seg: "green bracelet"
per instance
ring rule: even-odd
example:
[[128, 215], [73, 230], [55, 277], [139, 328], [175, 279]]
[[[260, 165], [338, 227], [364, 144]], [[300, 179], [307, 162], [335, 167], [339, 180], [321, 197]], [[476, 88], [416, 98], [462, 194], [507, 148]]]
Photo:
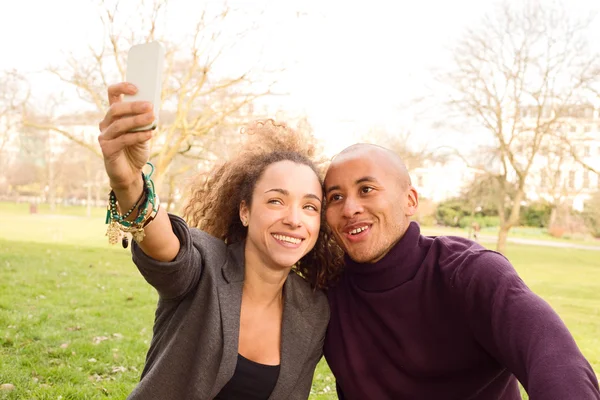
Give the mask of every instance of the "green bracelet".
[[[154, 166], [149, 161], [148, 164], [151, 168], [151, 172], [146, 176], [142, 171], [142, 178], [144, 183], [143, 192], [141, 196], [135, 204], [122, 216], [119, 212], [116, 196], [113, 190], [110, 191], [105, 224], [109, 224], [107, 235], [111, 244], [115, 244], [122, 235], [123, 232], [136, 232], [140, 235], [140, 230], [143, 234], [143, 227], [148, 211], [148, 207], [151, 203], [153, 211], [156, 209], [157, 197], [155, 193], [155, 188], [151, 177], [154, 171]], [[138, 213], [134, 221], [128, 221], [126, 220], [133, 212], [137, 207]]]

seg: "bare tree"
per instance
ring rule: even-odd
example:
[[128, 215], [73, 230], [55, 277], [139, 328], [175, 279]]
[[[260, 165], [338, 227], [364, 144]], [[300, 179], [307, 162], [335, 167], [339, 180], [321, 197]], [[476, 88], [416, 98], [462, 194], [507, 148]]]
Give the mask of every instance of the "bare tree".
[[600, 238], [600, 191], [596, 191], [591, 198], [585, 205], [583, 216], [586, 225], [590, 231], [591, 234], [596, 238]]
[[[565, 124], [564, 129], [557, 131], [556, 138], [561, 146], [561, 152], [567, 153], [569, 157], [584, 169], [596, 175], [600, 176], [600, 169], [597, 163], [594, 165], [588, 161], [590, 154], [586, 154], [585, 149], [598, 142], [600, 138], [597, 133], [592, 133], [592, 130], [586, 130], [580, 133], [574, 134], [569, 130], [576, 126], [572, 125], [568, 128]], [[584, 122], [588, 122], [590, 127], [595, 110], [592, 110], [589, 106], [582, 109], [572, 111], [578, 111], [583, 118], [578, 118]], [[600, 76], [600, 68], [597, 72], [597, 76]], [[600, 84], [600, 79], [597, 80]], [[590, 116], [590, 111], [592, 115]]]
[[474, 177], [472, 181], [464, 187], [460, 197], [463, 202], [467, 204], [473, 217], [477, 211], [482, 211], [491, 212], [492, 209], [499, 214], [501, 206], [505, 204], [507, 200], [502, 196], [513, 197], [516, 190], [515, 186], [501, 187], [498, 177], [487, 172], [482, 172]]
[[573, 164], [573, 160], [568, 151], [561, 142], [553, 146], [545, 146], [540, 149], [540, 154], [546, 161], [545, 165], [539, 171], [540, 177], [539, 188], [541, 189], [542, 201], [546, 201], [551, 208], [551, 212], [549, 222], [549, 228], [553, 228], [556, 225], [559, 212], [563, 208], [568, 197], [574, 194], [575, 188], [570, 187], [566, 174], [568, 166]]
[[445, 153], [443, 148], [434, 148], [424, 145], [419, 146], [415, 142], [412, 131], [404, 131], [394, 134], [384, 130], [378, 129], [372, 129], [364, 138], [365, 142], [383, 146], [393, 151], [403, 160], [409, 171], [413, 171], [418, 168], [426, 166], [428, 162], [445, 162], [447, 158], [447, 153]]
[[29, 88], [23, 76], [14, 71], [5, 71], [0, 74], [0, 155], [2, 155], [6, 146], [10, 142], [12, 135], [16, 134], [21, 122], [19, 115], [22, 108], [29, 98]]
[[[518, 223], [521, 204], [525, 199], [525, 189], [536, 158], [543, 146], [549, 143], [571, 142], [571, 138], [564, 136], [563, 124], [576, 116], [581, 109], [589, 106], [591, 89], [597, 82], [599, 77], [596, 73], [600, 59], [589, 51], [585, 37], [590, 21], [574, 20], [559, 6], [543, 6], [535, 0], [516, 5], [502, 4], [497, 12], [485, 18], [479, 29], [469, 29], [453, 51], [454, 58], [453, 69], [445, 79], [452, 89], [451, 107], [476, 122], [493, 137], [494, 144], [488, 153], [493, 160], [487, 166], [489, 171], [498, 181], [501, 192], [499, 210], [501, 224], [496, 249], [504, 253], [509, 230]], [[511, 197], [508, 190], [513, 184], [517, 189]]]
[[[238, 126], [241, 120], [250, 113], [252, 103], [258, 98], [270, 93], [273, 82], [263, 78], [255, 67], [240, 60], [236, 69], [222, 67], [221, 59], [252, 27], [242, 27], [233, 35], [224, 34], [225, 29], [232, 26], [229, 19], [234, 10], [224, 6], [216, 12], [207, 9], [199, 15], [188, 43], [173, 43], [161, 35], [161, 22], [166, 12], [168, 4], [165, 0], [139, 1], [139, 7], [135, 12], [135, 31], [124, 10], [125, 2], [101, 1], [101, 18], [105, 31], [105, 40], [99, 48], [90, 46], [90, 56], [86, 59], [71, 57], [64, 66], [50, 68], [50, 72], [75, 91], [91, 111], [88, 115], [90, 124], [96, 125], [107, 109], [106, 91], [109, 84], [125, 80], [127, 51], [132, 45], [157, 40], [161, 41], [166, 49], [165, 66], [163, 78], [161, 123], [153, 138], [151, 159], [156, 166], [155, 184], [160, 185], [165, 174], [172, 176], [181, 169], [169, 171], [174, 161], [179, 157], [187, 155], [196, 156], [204, 144], [202, 138], [220, 126]], [[44, 123], [26, 118], [27, 125], [56, 132], [100, 155], [97, 144], [82, 141], [75, 132], [51, 122]]]
[[34, 196], [40, 198], [44, 196], [44, 190], [46, 182], [45, 176], [48, 172], [44, 169], [45, 165], [48, 146], [46, 135], [36, 130], [24, 128], [19, 130], [18, 147], [18, 156], [15, 161], [7, 169], [7, 179], [15, 194], [20, 195]]

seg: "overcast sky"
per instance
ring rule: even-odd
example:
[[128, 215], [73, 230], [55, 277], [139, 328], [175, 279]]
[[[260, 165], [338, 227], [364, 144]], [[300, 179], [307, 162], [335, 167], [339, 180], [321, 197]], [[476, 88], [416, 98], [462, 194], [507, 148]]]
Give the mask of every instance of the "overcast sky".
[[[230, 0], [231, 6], [264, 11], [252, 43], [245, 44], [239, 54], [229, 55], [233, 58], [261, 53], [261, 62], [273, 65], [285, 65], [286, 71], [280, 78], [280, 86], [289, 96], [276, 99], [273, 107], [285, 109], [294, 114], [306, 114], [317, 133], [325, 142], [329, 152], [335, 152], [372, 127], [381, 127], [392, 131], [402, 129], [422, 129], [422, 121], [412, 115], [409, 102], [422, 94], [434, 68], [444, 66], [448, 61], [448, 49], [467, 27], [478, 24], [485, 13], [493, 9], [492, 0], [396, 0], [342, 1]], [[24, 0], [16, 1], [0, 0], [0, 34], [2, 38], [0, 61], [0, 69], [15, 68], [22, 72], [40, 71], [50, 64], [61, 64], [67, 54], [84, 55], [89, 44], [98, 44], [102, 37], [102, 28], [98, 18], [98, 9], [91, 0]], [[184, 0], [171, 0], [164, 26], [170, 38], [184, 37], [205, 2]], [[588, 13], [596, 7], [593, 1], [575, 0], [570, 2], [569, 9], [577, 13]], [[597, 19], [589, 36], [596, 47], [600, 41], [600, 23]], [[44, 80], [34, 80], [36, 92], [50, 92], [54, 89]], [[136, 0], [127, 0], [127, 4], [139, 4]]]

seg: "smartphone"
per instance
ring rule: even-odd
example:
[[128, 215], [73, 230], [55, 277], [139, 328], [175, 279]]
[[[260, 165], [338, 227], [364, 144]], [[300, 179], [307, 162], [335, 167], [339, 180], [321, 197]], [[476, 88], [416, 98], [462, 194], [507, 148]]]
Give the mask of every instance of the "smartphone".
[[134, 95], [124, 95], [124, 101], [147, 101], [153, 103], [155, 119], [151, 124], [131, 130], [131, 132], [137, 132], [156, 129], [158, 124], [158, 119], [161, 103], [161, 97], [163, 68], [165, 52], [164, 48], [160, 42], [156, 41], [132, 46], [129, 51], [127, 58], [126, 81], [135, 85], [139, 91]]

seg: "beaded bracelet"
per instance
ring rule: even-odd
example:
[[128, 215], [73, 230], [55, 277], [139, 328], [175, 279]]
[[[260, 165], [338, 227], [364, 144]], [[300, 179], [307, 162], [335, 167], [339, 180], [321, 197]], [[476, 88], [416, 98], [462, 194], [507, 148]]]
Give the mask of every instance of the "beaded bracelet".
[[[155, 193], [154, 184], [151, 178], [154, 171], [154, 166], [148, 162], [152, 169], [149, 175], [145, 175], [142, 171], [142, 177], [144, 185], [142, 194], [136, 203], [123, 215], [120, 215], [116, 195], [112, 189], [109, 195], [109, 201], [107, 209], [106, 224], [109, 224], [106, 234], [110, 244], [116, 244], [121, 237], [123, 246], [126, 249], [128, 242], [127, 236], [123, 233], [131, 233], [134, 240], [138, 243], [142, 241], [145, 235], [144, 229], [155, 217], [158, 212], [160, 205], [158, 198]], [[138, 213], [134, 221], [130, 221], [126, 220], [133, 212], [137, 207]], [[152, 205], [152, 210], [148, 216], [148, 206]]]
[[[122, 232], [127, 233], [131, 233], [134, 240], [138, 243], [142, 242], [145, 236], [144, 228], [148, 226], [149, 223], [153, 221], [157, 214], [160, 208], [160, 203], [158, 197], [159, 196], [155, 196], [155, 200], [152, 211], [144, 221], [139, 225], [129, 227], [125, 226], [122, 226], [118, 229]], [[123, 247], [126, 248], [127, 246], [127, 241], [126, 236], [123, 236]]]
[[[144, 199], [146, 194], [145, 187], [142, 193], [136, 202], [122, 217], [123, 220], [127, 219], [131, 214], [134, 210], [136, 208], [140, 205], [140, 202]], [[116, 204], [116, 198], [114, 194], [114, 191], [111, 191], [109, 198], [114, 198]], [[143, 176], [142, 179], [144, 179]]]

